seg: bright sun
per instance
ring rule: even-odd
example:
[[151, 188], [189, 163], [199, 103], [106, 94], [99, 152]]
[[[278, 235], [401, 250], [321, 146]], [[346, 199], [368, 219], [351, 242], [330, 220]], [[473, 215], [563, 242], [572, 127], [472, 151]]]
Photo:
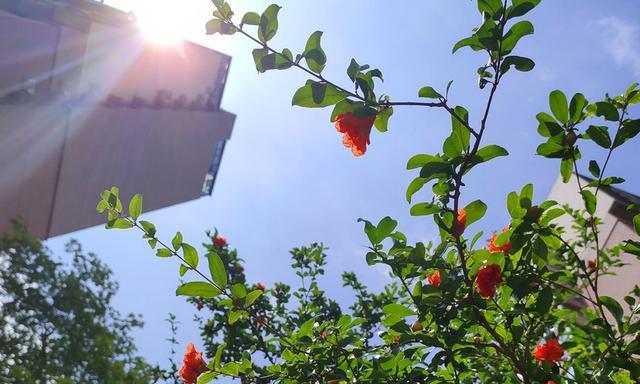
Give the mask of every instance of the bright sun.
[[141, 1], [136, 8], [135, 13], [138, 25], [145, 37], [157, 43], [166, 44], [171, 44], [185, 38], [185, 34], [189, 27], [180, 10], [179, 2], [167, 0], [156, 0], [154, 1]]

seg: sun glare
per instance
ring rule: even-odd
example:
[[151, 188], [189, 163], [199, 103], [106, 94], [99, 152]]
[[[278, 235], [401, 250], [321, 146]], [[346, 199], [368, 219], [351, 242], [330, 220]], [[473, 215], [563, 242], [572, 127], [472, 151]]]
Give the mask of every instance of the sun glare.
[[185, 38], [185, 34], [189, 27], [185, 19], [181, 17], [180, 7], [176, 1], [161, 1], [147, 1], [141, 2], [135, 11], [138, 26], [146, 38], [156, 43], [163, 44], [171, 44]]

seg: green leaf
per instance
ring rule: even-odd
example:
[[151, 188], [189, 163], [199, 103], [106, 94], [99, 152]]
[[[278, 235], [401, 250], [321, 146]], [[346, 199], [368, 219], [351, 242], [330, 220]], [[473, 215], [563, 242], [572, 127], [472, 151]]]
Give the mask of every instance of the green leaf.
[[464, 208], [467, 214], [466, 227], [475, 222], [481, 219], [485, 214], [487, 209], [487, 205], [480, 200], [475, 200], [469, 204]]
[[177, 232], [173, 238], [172, 241], [172, 245], [174, 249], [176, 251], [180, 249], [182, 245], [183, 239], [181, 232]]
[[481, 13], [487, 13], [489, 17], [494, 17], [500, 15], [503, 8], [501, 0], [478, 0], [478, 11]]
[[389, 236], [397, 226], [398, 222], [390, 217], [387, 216], [380, 220], [377, 226], [377, 234], [379, 242], [380, 242]]
[[420, 89], [418, 93], [418, 96], [422, 98], [426, 98], [437, 99], [443, 98], [444, 97], [433, 88], [429, 86], [425, 86]]
[[520, 198], [516, 192], [510, 192], [507, 197], [507, 205], [508, 211], [512, 218], [521, 218], [525, 216], [527, 212], [527, 210], [521, 207], [520, 202]]
[[586, 189], [583, 189], [581, 193], [584, 201], [587, 212], [593, 215], [595, 213], [597, 202], [597, 200], [594, 194], [590, 191]]
[[505, 73], [513, 66], [517, 70], [523, 72], [527, 72], [532, 70], [535, 66], [535, 62], [529, 58], [517, 56], [507, 56], [503, 61], [501, 65], [501, 72]]
[[142, 220], [138, 222], [142, 227], [145, 232], [148, 236], [154, 237], [156, 233], [156, 229], [155, 225], [150, 222]]
[[161, 257], [170, 257], [174, 256], [174, 255], [172, 251], [164, 247], [162, 248], [157, 249], [156, 254], [156, 256]]
[[124, 218], [117, 218], [114, 220], [112, 220], [107, 223], [108, 227], [108, 228], [117, 229], [129, 229], [133, 227], [133, 224], [128, 220]]
[[428, 163], [432, 162], [436, 162], [438, 161], [436, 157], [431, 155], [425, 154], [419, 154], [411, 157], [408, 161], [406, 168], [408, 170], [417, 168], [421, 168], [427, 164]]
[[240, 24], [241, 29], [243, 25], [259, 25], [260, 23], [261, 17], [255, 12], [249, 12], [245, 13]]
[[224, 265], [221, 259], [217, 253], [213, 252], [209, 252], [207, 255], [209, 266], [210, 275], [212, 279], [220, 289], [225, 289], [228, 283], [227, 274]]
[[133, 196], [134, 197], [130, 200], [129, 207], [129, 216], [135, 221], [136, 221], [142, 212], [142, 200], [143, 198], [141, 194], [137, 194]]
[[576, 93], [572, 98], [570, 103], [569, 110], [569, 117], [571, 122], [578, 122], [581, 120], [581, 116], [584, 109], [587, 106], [588, 102], [584, 96], [584, 95], [580, 93]]
[[537, 298], [536, 305], [536, 311], [541, 315], [545, 315], [550, 309], [553, 303], [553, 290], [547, 286], [539, 293]]
[[472, 160], [473, 163], [479, 163], [486, 162], [494, 158], [504, 156], [508, 156], [509, 154], [507, 150], [497, 145], [489, 145], [481, 148], [477, 151], [475, 156]]
[[402, 317], [406, 317], [410, 316], [415, 315], [415, 312], [412, 310], [403, 305], [393, 303], [395, 304], [389, 304], [384, 306], [383, 308], [383, 312], [388, 315], [396, 315]]
[[561, 162], [561, 172], [563, 183], [568, 183], [571, 178], [573, 170], [574, 162], [572, 158], [564, 158]]
[[539, 4], [541, 0], [512, 0], [512, 6], [508, 7], [507, 14], [507, 18], [509, 19], [522, 16], [529, 12]]
[[611, 147], [612, 142], [608, 132], [608, 128], [605, 126], [598, 126], [590, 125], [586, 131], [590, 139], [600, 146], [607, 149]]
[[536, 150], [537, 154], [549, 158], [563, 158], [565, 153], [565, 149], [563, 145], [561, 145], [553, 141], [549, 141], [539, 145]]
[[422, 188], [428, 181], [428, 180], [420, 177], [416, 177], [409, 185], [406, 192], [406, 199], [408, 203], [411, 203], [412, 196]]
[[534, 28], [532, 24], [528, 21], [521, 21], [514, 24], [510, 29], [504, 36], [501, 48], [504, 55], [510, 53], [515, 47], [520, 39], [523, 37], [534, 33]]
[[386, 132], [388, 127], [388, 122], [389, 118], [393, 115], [393, 107], [386, 107], [388, 108], [383, 108], [376, 116], [375, 120], [374, 121], [374, 125], [378, 131], [382, 132]]
[[189, 269], [190, 268], [183, 264], [180, 264], [179, 269], [179, 274], [181, 277], [184, 276]]
[[597, 178], [601, 177], [600, 176], [601, 171], [599, 166], [595, 160], [591, 160], [589, 163], [589, 167], [588, 168], [593, 177]]
[[618, 121], [619, 117], [618, 111], [614, 105], [608, 102], [597, 102], [588, 106], [588, 111], [589, 111], [597, 116], [605, 117], [605, 120], [612, 121]]
[[563, 128], [557, 123], [555, 119], [546, 113], [542, 112], [536, 115], [536, 119], [538, 120], [539, 124], [538, 129], [538, 133], [542, 136], [546, 137], [550, 137], [555, 136], [562, 132], [563, 132]]
[[[229, 324], [233, 324], [239, 320], [242, 315], [242, 311], [230, 310], [228, 313], [228, 322]], [[227, 365], [224, 366], [227, 367]]]
[[218, 376], [218, 372], [214, 371], [209, 371], [202, 374], [198, 377], [197, 384], [207, 384], [211, 382]]
[[308, 68], [312, 71], [316, 73], [321, 73], [325, 66], [327, 61], [327, 58], [325, 53], [321, 47], [321, 39], [323, 32], [319, 31], [315, 31], [309, 38], [307, 41], [304, 53], [304, 55]]
[[624, 314], [622, 306], [614, 299], [608, 296], [600, 296], [600, 302], [609, 310], [619, 324], [621, 322]]
[[292, 105], [311, 108], [321, 108], [336, 104], [346, 98], [346, 94], [328, 83], [323, 83], [307, 80], [306, 84], [297, 90], [292, 99]]
[[191, 267], [195, 269], [198, 265], [199, 261], [198, 253], [194, 247], [186, 243], [182, 244], [183, 257], [186, 263]]
[[344, 99], [336, 104], [332, 111], [330, 122], [335, 122], [338, 116], [342, 114], [349, 113], [353, 113], [359, 116], [369, 116], [375, 114], [376, 112], [375, 110], [367, 106], [362, 102], [358, 102], [352, 101], [348, 99]]
[[276, 35], [278, 28], [278, 13], [281, 7], [275, 4], [270, 4], [267, 8], [263, 13], [260, 20], [258, 31], [258, 37], [261, 42], [265, 43], [270, 40]]
[[425, 164], [420, 171], [420, 176], [429, 180], [436, 178], [444, 178], [449, 176], [452, 173], [451, 164], [439, 161], [436, 161]]
[[250, 306], [265, 292], [262, 290], [254, 290], [246, 295], [245, 302], [245, 306]]
[[640, 234], [640, 214], [637, 215], [636, 214], [633, 220], [634, 227], [635, 231], [639, 236]]
[[625, 179], [618, 177], [607, 177], [601, 180], [593, 180], [585, 186], [589, 187], [608, 186], [612, 184], [617, 184], [624, 183]]
[[[468, 123], [469, 116], [468, 112], [465, 108], [460, 106], [455, 106], [454, 111], [458, 118], [451, 116], [452, 131], [460, 141], [460, 145], [462, 148], [466, 148], [469, 146], [470, 138], [470, 131], [464, 126], [469, 124]], [[458, 119], [459, 117], [464, 123], [464, 124]]]
[[177, 288], [176, 293], [177, 296], [183, 296], [198, 297], [211, 298], [215, 297], [220, 294], [219, 290], [211, 284], [206, 282], [189, 282], [184, 284], [183, 284]]
[[108, 202], [104, 200], [100, 200], [96, 208], [97, 212], [102, 213], [108, 208], [109, 208], [109, 204]]
[[423, 216], [435, 214], [441, 210], [441, 207], [435, 204], [431, 203], [417, 203], [411, 207], [410, 212], [411, 216]]
[[293, 64], [293, 55], [289, 49], [284, 49], [282, 53], [276, 53], [264, 54], [269, 51], [265, 49], [257, 49], [253, 51], [254, 55], [254, 60], [260, 60], [256, 62], [256, 69], [262, 73], [266, 71], [275, 69], [282, 70], [290, 68]]
[[565, 125], [568, 121], [568, 114], [569, 114], [566, 96], [565, 96], [563, 92], [559, 90], [555, 90], [550, 93], [549, 100], [549, 104], [552, 112], [556, 119]]
[[205, 27], [207, 35], [211, 35], [217, 33], [224, 35], [231, 35], [236, 32], [236, 28], [228, 22], [223, 21], [219, 19], [211, 19], [206, 23]]
[[377, 244], [377, 228], [370, 221], [360, 218], [356, 221], [361, 222], [363, 222], [365, 225], [364, 229], [365, 233], [370, 241], [373, 245]]
[[243, 299], [245, 298], [247, 294], [247, 290], [243, 283], [236, 283], [231, 287], [231, 291], [232, 295], [234, 298]]
[[472, 37], [464, 38], [462, 39], [455, 44], [452, 50], [452, 53], [454, 53], [461, 48], [469, 46], [472, 50], [477, 51], [484, 49], [484, 47], [480, 42], [477, 36], [470, 36]]
[[350, 65], [349, 66], [347, 70], [347, 73], [352, 82], [355, 82], [358, 73], [369, 68], [371, 66], [367, 65], [364, 65], [360, 66], [356, 61], [355, 59], [351, 59]]
[[640, 131], [640, 119], [632, 120], [629, 119], [624, 121], [622, 125], [618, 131], [614, 140], [613, 149], [621, 145], [628, 140], [636, 136]]

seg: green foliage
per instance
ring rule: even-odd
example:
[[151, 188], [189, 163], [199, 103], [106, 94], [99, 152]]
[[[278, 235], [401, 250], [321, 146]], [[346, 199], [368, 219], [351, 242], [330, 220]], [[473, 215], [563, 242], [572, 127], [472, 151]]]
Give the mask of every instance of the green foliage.
[[[258, 71], [299, 68], [310, 78], [293, 95], [292, 105], [310, 108], [333, 107], [330, 122], [349, 112], [386, 133], [391, 116], [400, 106], [436, 108], [449, 114], [451, 126], [440, 153], [414, 155], [407, 163], [407, 170], [418, 170], [404, 194], [410, 204], [417, 193], [428, 196], [409, 208], [412, 216], [428, 216], [439, 229], [439, 237], [428, 243], [411, 242], [389, 215], [376, 222], [359, 218], [370, 244], [364, 257], [368, 265], [382, 265], [392, 279], [379, 294], [370, 293], [353, 272], [343, 274], [343, 284], [354, 291], [354, 302], [346, 311], [325, 295], [318, 282], [326, 263], [325, 248], [319, 244], [292, 249], [293, 269], [300, 280], [299, 288], [276, 282], [271, 288], [247, 284], [240, 257], [227, 246], [213, 243], [203, 244], [209, 263], [209, 275], [198, 270], [197, 251], [179, 236], [169, 249], [157, 236], [153, 224], [138, 220], [137, 201], [125, 216], [117, 187], [104, 192], [96, 209], [106, 214], [107, 228], [137, 227], [158, 255], [179, 257], [181, 274], [198, 279], [180, 285], [177, 291], [206, 312], [199, 320], [210, 364], [198, 383], [210, 382], [220, 376], [230, 376], [242, 382], [385, 383], [598, 383], [639, 381], [640, 292], [637, 288], [622, 300], [602, 295], [600, 279], [623, 266], [622, 251], [640, 256], [640, 242], [630, 239], [610, 249], [603, 248], [598, 228], [602, 223], [595, 215], [600, 190], [625, 181], [606, 172], [614, 150], [640, 133], [640, 119], [631, 119], [629, 107], [640, 102], [640, 91], [635, 83], [620, 95], [589, 102], [581, 92], [569, 98], [559, 89], [549, 94], [549, 111], [536, 114], [537, 130], [543, 139], [536, 154], [557, 162], [565, 183], [584, 166], [579, 147], [593, 144], [604, 151], [602, 160], [589, 160], [588, 170], [597, 180], [577, 184], [585, 209], [576, 210], [549, 200], [537, 203], [531, 183], [506, 195], [506, 208], [510, 218], [485, 247], [479, 245], [484, 233], [474, 233], [472, 224], [481, 221], [490, 208], [479, 199], [464, 206], [468, 172], [509, 153], [504, 147], [483, 143], [495, 94], [511, 68], [525, 73], [535, 68], [533, 59], [513, 54], [522, 38], [535, 32], [532, 22], [517, 19], [534, 10], [541, 0], [475, 0], [482, 22], [453, 46], [453, 53], [464, 47], [483, 54], [476, 71], [480, 91], [487, 93], [483, 112], [470, 114], [466, 108], [449, 102], [450, 81], [443, 95], [428, 85], [417, 91], [422, 101], [397, 101], [386, 95], [377, 96], [375, 86], [384, 79], [381, 71], [351, 60], [346, 72], [352, 89], [343, 88], [321, 75], [327, 64], [327, 55], [320, 45], [322, 31], [311, 34], [301, 55], [269, 46], [277, 31], [279, 6], [271, 4], [263, 14], [247, 12], [238, 26], [227, 1], [214, 0], [216, 21], [207, 29], [217, 33], [238, 32], [260, 45], [252, 53]], [[535, 347], [552, 339], [559, 340], [565, 358], [543, 363], [536, 361]], [[572, 220], [571, 233], [555, 222], [561, 215]], [[365, 134], [357, 139], [368, 141], [371, 126], [355, 126]], [[247, 25], [258, 25], [257, 38], [242, 28]], [[579, 256], [594, 251], [595, 260], [584, 260]], [[633, 219], [635, 230], [640, 233], [640, 215]]]
[[160, 370], [151, 366], [138, 356], [130, 333], [143, 326], [140, 318], [132, 314], [123, 317], [112, 307], [112, 299], [117, 291], [117, 283], [113, 281], [112, 271], [93, 254], [84, 252], [80, 244], [72, 240], [65, 247], [71, 261], [66, 265], [54, 258], [41, 242], [30, 235], [23, 223], [14, 222], [14, 232], [0, 236], [0, 294], [3, 300], [0, 309], [0, 382], [6, 383], [137, 383], [144, 384], [155, 382], [164, 375]]

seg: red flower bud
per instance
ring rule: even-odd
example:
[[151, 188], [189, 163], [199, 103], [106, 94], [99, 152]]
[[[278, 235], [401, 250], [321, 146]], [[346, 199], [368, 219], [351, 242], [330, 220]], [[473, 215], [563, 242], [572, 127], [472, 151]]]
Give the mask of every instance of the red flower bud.
[[466, 226], [467, 216], [466, 210], [463, 208], [459, 208], [457, 212], [457, 216], [453, 227], [453, 234], [456, 236], [461, 236], [464, 231]]
[[347, 148], [351, 148], [353, 155], [357, 157], [365, 154], [367, 144], [370, 144], [370, 133], [376, 117], [375, 115], [365, 116], [359, 116], [354, 113], [349, 112], [338, 115], [335, 122], [335, 125], [338, 132], [343, 133], [343, 143]]
[[437, 269], [433, 274], [427, 275], [426, 277], [429, 283], [430, 284], [435, 287], [437, 287], [439, 286], [441, 282], [441, 278], [440, 273]]
[[577, 139], [577, 135], [573, 132], [569, 132], [566, 137], [565, 139], [567, 145], [572, 146], [574, 145]]
[[540, 208], [536, 205], [535, 205], [531, 207], [530, 207], [527, 213], [527, 218], [531, 219], [529, 220], [537, 221], [539, 218], [541, 214]]
[[186, 384], [191, 384], [195, 383], [199, 375], [207, 370], [207, 366], [202, 356], [202, 352], [197, 352], [194, 345], [191, 342], [187, 347], [187, 351], [183, 358], [183, 363], [181, 368], [179, 374], [182, 378]]
[[416, 321], [412, 324], [411, 329], [414, 333], [421, 331], [424, 328], [422, 324], [421, 323]]
[[587, 265], [589, 270], [593, 270], [597, 269], [597, 264], [595, 260], [588, 260]]
[[204, 305], [203, 304], [202, 302], [198, 301], [196, 304], [197, 309], [200, 310], [202, 309]]
[[534, 350], [533, 354], [536, 359], [541, 362], [555, 362], [560, 361], [564, 353], [564, 351], [557, 339], [550, 339], [544, 344], [538, 344]]
[[476, 289], [480, 296], [486, 299], [493, 297], [495, 294], [497, 285], [502, 282], [501, 273], [501, 269], [499, 265], [495, 264], [489, 264], [481, 267], [475, 279]]
[[259, 328], [260, 328], [266, 325], [268, 322], [267, 318], [266, 318], [262, 316], [256, 319], [256, 327]]
[[257, 289], [261, 290], [265, 290], [266, 288], [265, 284], [261, 282], [259, 282], [259, 284], [258, 282], [256, 286], [257, 288]]
[[227, 245], [227, 243], [226, 239], [218, 235], [216, 235], [213, 241], [213, 242], [216, 246], [223, 247]]

